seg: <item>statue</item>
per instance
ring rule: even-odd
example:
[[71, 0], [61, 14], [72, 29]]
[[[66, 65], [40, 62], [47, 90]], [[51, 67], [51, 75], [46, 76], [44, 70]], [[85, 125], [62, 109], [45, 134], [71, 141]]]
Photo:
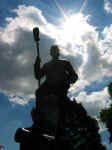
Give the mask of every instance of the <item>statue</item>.
[[[101, 143], [100, 138], [100, 136], [98, 132], [99, 129], [98, 124], [96, 120], [87, 115], [87, 113], [81, 104], [77, 104], [75, 100], [74, 100], [66, 106], [69, 108], [68, 116], [66, 116], [66, 121], [63, 127], [63, 132], [58, 137], [57, 139], [55, 136], [55, 130], [51, 130], [53, 129], [51, 127], [50, 130], [44, 129], [40, 126], [38, 126], [38, 118], [37, 114], [36, 109], [33, 109], [31, 113], [33, 124], [31, 127], [27, 128], [21, 128], [17, 129], [15, 136], [15, 141], [19, 143], [20, 143], [20, 150], [30, 150], [37, 149], [42, 150], [46, 148], [50, 150], [54, 149], [56, 150], [60, 149], [69, 150], [96, 150], [94, 149], [101, 150], [106, 150], [104, 146], [99, 143]], [[69, 115], [72, 115], [72, 117], [70, 116]]]
[[37, 108], [38, 106], [38, 102], [39, 98], [41, 100], [43, 96], [47, 96], [48, 95], [53, 94], [57, 96], [59, 96], [60, 99], [66, 99], [67, 95], [67, 90], [68, 90], [71, 83], [75, 83], [77, 81], [78, 77], [78, 76], [69, 62], [65, 60], [59, 60], [59, 55], [60, 55], [59, 51], [60, 51], [57, 45], [52, 45], [51, 48], [50, 53], [52, 57], [52, 60], [45, 64], [44, 64], [42, 68], [39, 67], [40, 61], [41, 61], [39, 57], [37, 57], [34, 67], [35, 77], [37, 80], [44, 76], [46, 77], [46, 80], [40, 87], [36, 92], [37, 104]]
[[[20, 150], [31, 150], [36, 149], [41, 150], [46, 149], [53, 150], [51, 149], [58, 150], [62, 149], [67, 150], [96, 150], [94, 149], [101, 150], [105, 150], [104, 146], [100, 144], [100, 137], [98, 133], [98, 125], [96, 120], [91, 118], [81, 104], [78, 104], [74, 98], [71, 102], [67, 96], [67, 92], [71, 84], [75, 83], [79, 77], [75, 71], [69, 61], [59, 59], [60, 51], [57, 45], [51, 46], [50, 53], [52, 57], [52, 60], [45, 64], [40, 69], [40, 64], [41, 60], [39, 56], [39, 36], [39, 29], [34, 27], [34, 38], [36, 42], [37, 46], [37, 51], [38, 55], [35, 62], [34, 67], [35, 78], [39, 81], [39, 89], [36, 90], [36, 108], [32, 108], [31, 114], [33, 125], [28, 128], [18, 128], [14, 137], [16, 142], [20, 143]], [[40, 80], [42, 76], [46, 76], [45, 82], [40, 86]]]
[[[35, 76], [37, 80], [44, 76], [46, 76], [46, 80], [39, 88], [36, 92], [36, 106], [37, 110], [41, 109], [41, 105], [42, 101], [42, 99], [44, 104], [44, 100], [43, 99], [47, 96], [54, 95], [55, 98], [56, 96], [58, 100], [58, 104], [60, 112], [61, 119], [60, 119], [61, 121], [63, 117], [64, 118], [66, 111], [63, 106], [66, 101], [68, 100], [67, 96], [67, 92], [71, 84], [76, 82], [78, 78], [78, 76], [70, 63], [71, 62], [69, 62], [65, 60], [59, 60], [59, 55], [60, 55], [59, 51], [60, 51], [57, 45], [52, 45], [51, 48], [50, 53], [52, 57], [52, 60], [45, 64], [44, 64], [42, 68], [39, 67], [41, 61], [39, 57], [37, 57], [34, 67]], [[63, 118], [63, 120], [62, 123], [64, 120]]]
[[[39, 85], [39, 89], [37, 90], [36, 91], [36, 108], [38, 112], [39, 120], [39, 124], [41, 124], [41, 127], [44, 123], [41, 121], [46, 119], [45, 115], [42, 114], [45, 114], [42, 109], [44, 109], [45, 110], [48, 104], [46, 103], [50, 103], [54, 102], [53, 106], [52, 104], [52, 108], [54, 108], [57, 113], [58, 111], [58, 121], [57, 130], [59, 126], [63, 128], [63, 126], [65, 119], [66, 114], [65, 105], [67, 100], [69, 100], [67, 96], [67, 93], [70, 86], [70, 84], [72, 84], [76, 82], [78, 78], [78, 76], [70, 63], [71, 62], [69, 62], [65, 60], [61, 60], [59, 59], [60, 53], [59, 47], [56, 45], [52, 45], [50, 51], [50, 55], [51, 53], [52, 60], [45, 64], [44, 64], [42, 68], [40, 68], [40, 62], [41, 62], [39, 50], [39, 39], [40, 41], [39, 34], [39, 28], [34, 28], [33, 30], [34, 38], [37, 48], [37, 57], [34, 66], [34, 71], [35, 77], [38, 81]], [[46, 77], [46, 81], [40, 86], [40, 79], [44, 76]], [[46, 112], [47, 113], [49, 111], [46, 111]], [[52, 112], [51, 110], [50, 114]], [[50, 109], [46, 109], [48, 110]], [[42, 119], [43, 118], [45, 119]]]

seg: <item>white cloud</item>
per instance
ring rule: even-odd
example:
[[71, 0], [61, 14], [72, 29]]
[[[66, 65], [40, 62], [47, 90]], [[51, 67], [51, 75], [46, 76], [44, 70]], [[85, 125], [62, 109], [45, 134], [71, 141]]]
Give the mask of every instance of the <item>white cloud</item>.
[[[11, 94], [11, 95], [8, 96], [8, 97], [11, 103], [12, 101], [14, 105], [14, 102], [16, 104], [17, 103], [21, 105], [23, 105], [27, 104], [30, 99], [35, 99], [34, 95], [30, 95], [26, 96], [25, 94], [25, 96], [21, 96], [21, 95], [20, 93], [20, 97], [18, 93], [17, 96]], [[24, 95], [24, 94], [23, 93], [23, 95]]]
[[104, 11], [105, 9], [107, 13], [111, 13], [112, 15], [112, 4], [110, 0], [104, 0]]
[[[33, 35], [32, 31], [33, 27], [41, 25], [41, 29], [46, 23], [46, 22], [39, 9], [32, 7], [20, 6], [17, 10], [16, 8], [17, 15], [14, 19], [10, 18], [9, 22], [5, 28], [0, 28], [0, 46], [1, 52], [0, 59], [1, 61], [0, 66], [1, 70], [0, 79], [0, 92], [4, 93], [9, 95], [13, 93], [16, 96], [24, 96], [24, 100], [25, 99], [26, 95], [29, 100], [30, 96], [30, 95], [34, 94], [37, 86], [37, 83], [34, 78], [33, 69], [33, 65], [35, 60], [36, 54], [36, 47], [35, 43], [33, 39]], [[42, 31], [40, 34], [40, 40], [41, 38], [40, 44], [40, 48], [42, 59], [43, 57], [42, 62], [44, 62], [48, 59], [49, 51], [50, 46], [54, 43], [54, 39], [46, 34], [45, 35]], [[17, 97], [13, 98], [9, 96], [10, 99], [17, 102], [22, 104], [27, 102], [28, 100], [27, 101], [23, 102], [24, 101], [23, 99], [19, 98], [19, 100]], [[36, 22], [35, 24], [32, 22]], [[30, 15], [31, 12], [31, 17]]]
[[107, 90], [107, 88], [106, 88], [102, 91], [94, 92], [89, 95], [85, 94], [87, 93], [83, 91], [81, 92], [80, 93], [76, 98], [77, 101], [83, 104], [83, 105], [86, 109], [89, 115], [93, 116], [97, 116], [102, 109], [108, 107], [108, 105], [107, 101], [109, 98]]
[[[111, 76], [112, 74], [110, 52], [111, 54], [111, 26], [105, 28], [102, 34], [104, 35], [104, 39], [100, 41], [98, 30], [97, 32], [96, 28], [88, 23], [88, 17], [86, 17], [82, 14], [73, 14], [70, 18], [71, 24], [65, 22], [63, 25], [61, 24], [57, 27], [47, 21], [40, 10], [32, 6], [22, 6], [24, 5], [18, 7], [18, 8], [14, 10], [18, 15], [14, 18], [5, 18], [8, 22], [5, 28], [0, 28], [0, 46], [1, 52], [0, 59], [1, 61], [0, 66], [1, 70], [0, 77], [0, 91], [8, 95], [10, 100], [11, 101], [16, 102], [22, 104], [26, 104], [30, 98], [33, 98], [37, 84], [36, 80], [34, 79], [33, 70], [33, 65], [35, 60], [36, 54], [36, 47], [33, 39], [33, 35], [32, 31], [33, 27], [38, 26], [40, 30], [40, 51], [43, 64], [49, 59], [49, 49], [51, 45], [55, 43], [59, 44], [61, 51], [62, 56], [71, 61], [74, 68], [78, 73], [79, 77], [78, 81], [70, 90], [73, 95], [79, 92], [78, 99], [82, 100], [85, 96], [85, 103], [89, 110], [91, 114], [95, 114], [95, 110], [98, 112], [104, 105], [105, 94], [107, 95], [105, 91], [102, 91], [98, 96], [98, 93], [94, 93], [90, 95], [86, 95], [84, 88], [87, 85], [91, 85], [92, 82], [98, 80], [102, 80], [104, 76]], [[100, 100], [97, 98], [102, 98], [102, 94], [103, 96], [102, 106], [100, 108]], [[69, 22], [69, 18], [65, 21]], [[92, 100], [90, 103], [89, 99]]]
[[92, 41], [88, 42], [90, 43], [87, 43], [86, 47], [87, 53], [87, 59], [83, 67], [83, 72], [82, 72], [84, 79], [92, 81], [94, 81], [99, 78], [101, 77], [102, 68], [101, 57], [98, 47], [98, 45]]
[[102, 31], [103, 38], [104, 39], [99, 41], [99, 45], [101, 52], [101, 61], [103, 69], [103, 71], [102, 71], [105, 75], [110, 76], [112, 76], [112, 66], [111, 68], [112, 60], [111, 58], [112, 54], [112, 25], [109, 26], [104, 28], [103, 33]]
[[[69, 90], [69, 94], [73, 96], [74, 96], [83, 91], [84, 91], [84, 87], [90, 84], [89, 83], [88, 81], [79, 79], [76, 83], [76, 84], [71, 85], [70, 89]], [[80, 74], [78, 74], [79, 76], [80, 78]]]

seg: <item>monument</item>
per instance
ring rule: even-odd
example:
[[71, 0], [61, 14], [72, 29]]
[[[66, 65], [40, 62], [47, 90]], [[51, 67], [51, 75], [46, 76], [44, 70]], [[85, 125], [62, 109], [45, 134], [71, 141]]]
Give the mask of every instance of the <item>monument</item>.
[[[38, 55], [34, 66], [34, 70], [35, 76], [39, 84], [39, 88], [36, 92], [36, 107], [32, 109], [31, 113], [33, 124], [30, 128], [19, 128], [16, 132], [14, 137], [16, 142], [20, 143], [20, 150], [31, 150], [36, 149], [41, 150], [46, 149], [53, 150], [51, 149], [59, 150], [57, 149], [72, 150], [105, 150], [105, 147], [101, 144], [100, 137], [98, 131], [99, 129], [97, 121], [89, 116], [86, 111], [82, 105], [77, 103], [75, 99], [71, 101], [67, 96], [67, 91], [71, 83], [75, 83], [79, 77], [73, 69], [71, 64], [67, 61], [59, 60], [59, 49], [57, 45], [51, 46], [51, 52], [52, 60], [43, 66], [43, 68], [40, 68], [40, 63], [41, 61], [39, 55], [39, 29], [34, 27], [33, 32], [37, 47], [37, 53]], [[46, 80], [44, 84], [40, 85], [40, 80], [43, 75], [46, 75]]]

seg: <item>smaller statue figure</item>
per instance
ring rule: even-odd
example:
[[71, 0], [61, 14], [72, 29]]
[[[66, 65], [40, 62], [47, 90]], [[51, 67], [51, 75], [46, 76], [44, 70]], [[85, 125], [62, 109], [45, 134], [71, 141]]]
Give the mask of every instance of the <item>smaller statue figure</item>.
[[44, 136], [44, 132], [46, 131], [43, 131], [43, 130], [39, 128], [38, 123], [38, 118], [37, 113], [35, 108], [32, 108], [31, 115], [33, 123], [33, 125], [29, 127], [25, 128], [18, 128], [15, 134], [14, 138], [17, 143], [20, 143], [20, 150], [30, 150], [37, 149], [41, 150], [42, 148], [42, 150], [46, 148], [50, 150], [50, 148], [54, 140], [52, 137], [53, 136]]

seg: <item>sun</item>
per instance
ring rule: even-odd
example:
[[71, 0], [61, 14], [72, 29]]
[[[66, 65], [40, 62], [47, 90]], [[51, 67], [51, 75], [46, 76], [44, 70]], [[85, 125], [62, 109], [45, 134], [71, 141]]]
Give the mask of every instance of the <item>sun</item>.
[[62, 37], [64, 42], [73, 43], [73, 41], [78, 42], [76, 43], [81, 42], [81, 39], [84, 34], [88, 32], [88, 30], [90, 27], [90, 26], [87, 21], [88, 21], [88, 16], [85, 16], [81, 13], [77, 13], [79, 14], [75, 14], [65, 18], [63, 22], [62, 20], [60, 34], [61, 39]]

